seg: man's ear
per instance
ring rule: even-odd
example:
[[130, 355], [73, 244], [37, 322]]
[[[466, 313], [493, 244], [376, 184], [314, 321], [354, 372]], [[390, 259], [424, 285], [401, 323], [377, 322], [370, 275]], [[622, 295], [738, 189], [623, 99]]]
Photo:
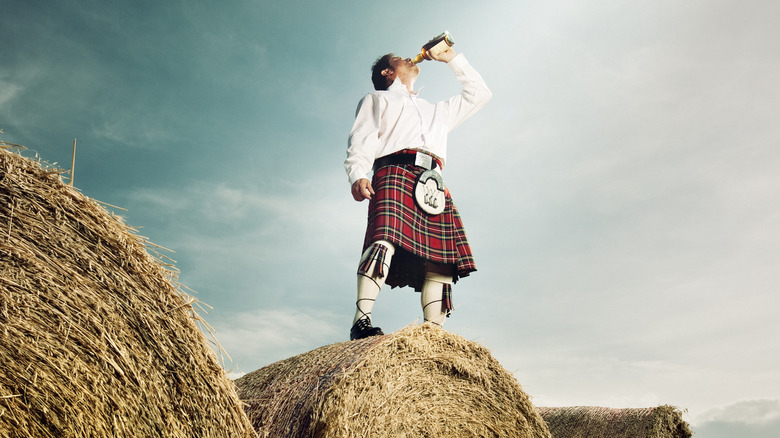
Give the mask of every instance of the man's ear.
[[395, 71], [391, 68], [387, 68], [383, 70], [382, 70], [381, 74], [383, 75], [381, 76], [388, 76], [390, 75]]

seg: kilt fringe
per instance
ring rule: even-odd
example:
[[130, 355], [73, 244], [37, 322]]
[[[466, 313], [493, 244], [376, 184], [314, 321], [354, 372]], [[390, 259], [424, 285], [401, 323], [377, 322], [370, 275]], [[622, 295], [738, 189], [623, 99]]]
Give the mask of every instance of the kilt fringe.
[[[367, 276], [373, 278], [384, 278], [386, 274], [384, 271], [385, 260], [387, 253], [387, 249], [384, 245], [375, 243], [371, 246], [370, 251], [360, 264], [358, 270], [358, 274]], [[371, 269], [373, 261], [377, 261], [373, 265], [373, 270]]]
[[448, 283], [443, 283], [442, 300], [442, 313], [445, 313], [448, 318], [454, 309], [452, 299], [452, 285]]

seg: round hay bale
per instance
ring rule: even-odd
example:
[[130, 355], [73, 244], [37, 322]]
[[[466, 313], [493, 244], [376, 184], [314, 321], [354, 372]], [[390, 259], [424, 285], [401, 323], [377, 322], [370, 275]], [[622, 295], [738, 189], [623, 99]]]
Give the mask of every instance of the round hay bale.
[[183, 437], [246, 437], [255, 436], [230, 380], [225, 375], [204, 334], [198, 328], [192, 300], [175, 286], [175, 273], [147, 253], [143, 239], [99, 205], [61, 182], [58, 171], [43, 168], [40, 164], [4, 149], [0, 149], [0, 362], [0, 436], [69, 437], [102, 436]]
[[588, 437], [619, 438], [691, 438], [692, 433], [688, 425], [682, 418], [682, 414], [676, 407], [665, 405], [651, 408], [633, 408], [619, 409], [599, 407], [543, 407], [537, 408], [549, 427], [553, 438], [584, 438]]
[[246, 404], [246, 412], [259, 435], [265, 437], [449, 437], [550, 437], [547, 427], [514, 377], [495, 360], [486, 348], [430, 324], [406, 327], [397, 333], [330, 345], [278, 362], [246, 375], [236, 381], [239, 396]]

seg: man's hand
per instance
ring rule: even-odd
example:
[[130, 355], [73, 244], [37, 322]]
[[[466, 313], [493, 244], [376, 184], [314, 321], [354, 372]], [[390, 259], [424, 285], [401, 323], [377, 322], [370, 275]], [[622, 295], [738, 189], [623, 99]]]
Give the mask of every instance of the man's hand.
[[431, 52], [431, 56], [434, 60], [444, 62], [448, 62], [456, 56], [456, 52], [451, 48], [453, 47], [448, 47], [447, 49], [434, 55]]
[[371, 195], [375, 194], [370, 181], [366, 177], [358, 180], [353, 183], [351, 190], [353, 198], [359, 202], [365, 199], [371, 199]]

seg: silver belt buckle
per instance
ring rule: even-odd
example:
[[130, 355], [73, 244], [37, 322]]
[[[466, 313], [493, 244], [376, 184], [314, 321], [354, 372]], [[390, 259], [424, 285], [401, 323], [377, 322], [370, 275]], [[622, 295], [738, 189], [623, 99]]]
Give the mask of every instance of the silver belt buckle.
[[427, 170], [431, 170], [433, 166], [432, 167], [433, 161], [433, 156], [420, 152], [415, 153], [415, 166], [423, 167]]

